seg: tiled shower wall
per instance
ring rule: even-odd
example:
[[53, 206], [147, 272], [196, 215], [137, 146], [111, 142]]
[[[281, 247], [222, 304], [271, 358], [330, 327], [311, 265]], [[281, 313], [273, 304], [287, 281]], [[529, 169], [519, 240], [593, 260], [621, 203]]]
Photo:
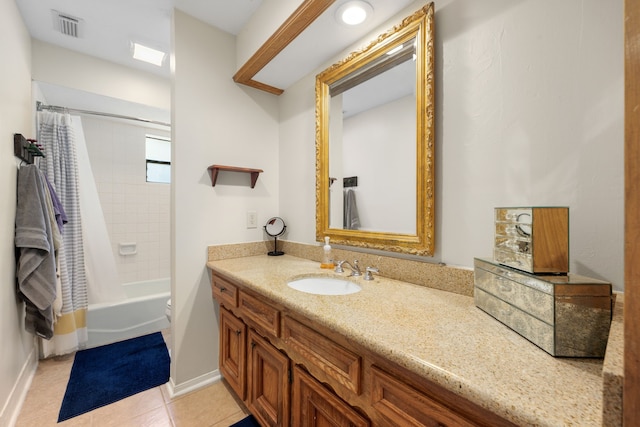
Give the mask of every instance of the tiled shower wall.
[[[92, 116], [81, 116], [88, 152], [118, 271], [119, 282], [124, 283], [170, 277], [170, 184], [146, 183], [145, 138], [147, 134], [170, 137], [169, 131], [148, 128], [139, 122], [108, 119]], [[133, 255], [120, 255], [120, 244], [135, 243], [137, 252]]]

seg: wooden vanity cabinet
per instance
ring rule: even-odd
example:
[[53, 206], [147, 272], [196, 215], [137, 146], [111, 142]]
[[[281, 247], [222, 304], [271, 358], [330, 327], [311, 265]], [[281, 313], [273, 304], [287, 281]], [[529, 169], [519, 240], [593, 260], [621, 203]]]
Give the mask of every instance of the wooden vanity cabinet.
[[373, 365], [370, 370], [371, 378], [371, 403], [373, 408], [380, 416], [378, 424], [391, 427], [399, 425], [408, 426], [444, 426], [471, 427], [477, 425], [458, 415], [450, 409], [404, 383], [393, 376]]
[[222, 304], [230, 308], [238, 307], [238, 287], [227, 280], [217, 275], [213, 275], [212, 280], [212, 296]]
[[238, 307], [242, 317], [249, 325], [262, 333], [263, 335], [276, 338], [280, 336], [280, 311], [275, 307], [261, 299], [248, 293], [240, 289], [239, 296]]
[[262, 426], [280, 427], [288, 427], [290, 420], [290, 370], [289, 366], [290, 362], [287, 356], [279, 351], [253, 330], [248, 330], [248, 348], [247, 367], [248, 371], [247, 386], [248, 391], [247, 400], [248, 408]]
[[[225, 379], [263, 427], [280, 426], [331, 426], [340, 427], [391, 426], [456, 426], [513, 427], [516, 426], [489, 411], [353, 342], [349, 339], [282, 306], [239, 284], [230, 284], [236, 286], [237, 305], [229, 305], [231, 292], [212, 292], [221, 305], [220, 314], [220, 369]], [[213, 287], [230, 282], [217, 280], [214, 273]]]
[[220, 371], [230, 386], [236, 393], [240, 399], [245, 400], [246, 384], [246, 345], [247, 341], [246, 334], [246, 325], [225, 308], [221, 307], [220, 312], [220, 332], [219, 359]]
[[310, 375], [297, 366], [293, 369], [292, 404], [292, 426], [317, 427], [330, 426], [343, 427], [366, 427], [370, 426], [369, 420], [361, 415], [349, 405], [337, 397]]
[[316, 372], [320, 379], [331, 383], [332, 387], [339, 389], [345, 394], [352, 393], [356, 395], [361, 394], [362, 358], [354, 352], [341, 346], [333, 340], [317, 332], [313, 329], [288, 316], [283, 317], [283, 340], [290, 352], [291, 356], [298, 355], [297, 359], [304, 363], [310, 371]]

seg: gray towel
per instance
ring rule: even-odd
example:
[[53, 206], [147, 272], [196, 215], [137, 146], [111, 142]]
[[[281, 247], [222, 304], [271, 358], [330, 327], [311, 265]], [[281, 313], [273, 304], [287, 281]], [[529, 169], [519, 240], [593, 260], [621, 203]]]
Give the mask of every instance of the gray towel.
[[344, 213], [343, 211], [344, 228], [347, 229], [356, 230], [360, 228], [360, 223], [358, 211], [356, 203], [355, 195], [355, 191], [349, 188], [344, 190]]
[[41, 173], [35, 165], [26, 165], [19, 168], [18, 179], [15, 242], [16, 247], [20, 249], [17, 270], [19, 292], [27, 305], [27, 314], [25, 320], [26, 329], [48, 339], [53, 336], [53, 315], [52, 304], [56, 296], [56, 270], [51, 223], [48, 214], [46, 197], [49, 197]]

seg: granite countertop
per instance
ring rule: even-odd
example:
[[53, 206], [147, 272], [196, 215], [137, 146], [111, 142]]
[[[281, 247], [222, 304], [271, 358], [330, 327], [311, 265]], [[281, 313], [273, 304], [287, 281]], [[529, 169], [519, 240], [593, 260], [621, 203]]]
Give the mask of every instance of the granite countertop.
[[208, 267], [225, 275], [320, 324], [348, 337], [361, 345], [518, 425], [529, 426], [598, 426], [602, 425], [603, 363], [601, 359], [554, 358], [476, 307], [473, 298], [377, 276], [372, 282], [352, 277], [363, 289], [358, 293], [340, 296], [326, 296], [303, 293], [289, 288], [286, 283], [294, 277], [313, 275], [348, 276], [319, 268], [319, 263], [287, 255], [276, 257], [263, 255], [207, 262]]

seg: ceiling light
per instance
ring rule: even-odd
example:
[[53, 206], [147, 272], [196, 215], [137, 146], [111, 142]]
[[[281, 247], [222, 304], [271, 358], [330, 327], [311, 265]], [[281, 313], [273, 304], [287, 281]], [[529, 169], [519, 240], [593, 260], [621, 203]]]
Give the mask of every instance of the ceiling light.
[[137, 43], [133, 43], [133, 58], [139, 60], [153, 64], [159, 66], [161, 66], [165, 56], [165, 53], [148, 47]]
[[337, 9], [336, 16], [339, 22], [352, 26], [363, 23], [373, 12], [371, 5], [363, 1], [355, 0], [344, 3]]

